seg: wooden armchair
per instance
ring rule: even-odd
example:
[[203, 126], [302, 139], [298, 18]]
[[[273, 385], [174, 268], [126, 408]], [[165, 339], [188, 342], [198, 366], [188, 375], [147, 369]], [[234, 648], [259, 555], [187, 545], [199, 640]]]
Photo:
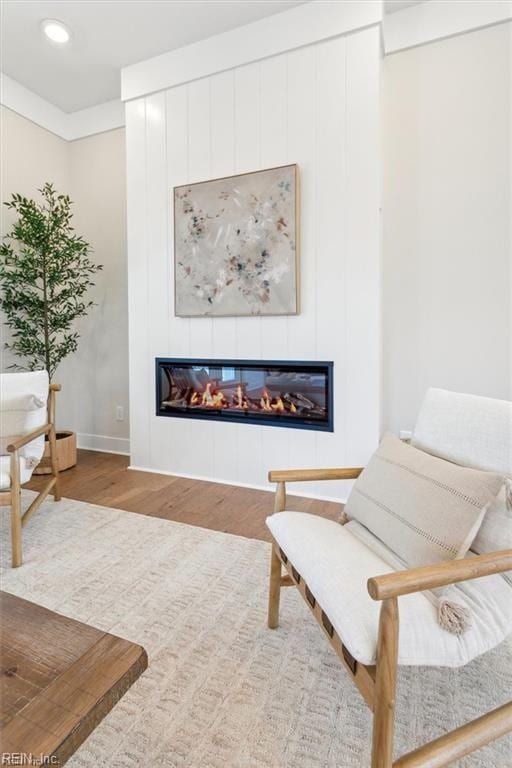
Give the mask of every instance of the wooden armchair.
[[[47, 496], [51, 490], [56, 502], [60, 499], [56, 446], [55, 419], [55, 394], [62, 388], [57, 384], [50, 384], [46, 371], [0, 374], [1, 411], [0, 416], [0, 437], [2, 445], [0, 460], [0, 506], [11, 506], [11, 529], [12, 567], [19, 567], [22, 563], [22, 529]], [[21, 486], [30, 480], [33, 470], [43, 456], [45, 440], [47, 435], [50, 451], [51, 475], [39, 493], [22, 515], [21, 509]]]
[[[372, 768], [437, 768], [448, 765], [490, 742], [512, 731], [512, 701], [394, 760], [393, 751], [396, 679], [398, 664], [459, 667], [495, 646], [512, 632], [512, 585], [499, 574], [512, 570], [512, 517], [509, 529], [499, 534], [504, 544], [510, 548], [414, 569], [389, 573], [389, 566], [350, 532], [351, 524], [345, 525], [304, 513], [286, 511], [286, 482], [357, 479], [363, 468], [270, 471], [268, 480], [277, 484], [274, 514], [266, 520], [273, 539], [271, 559], [268, 622], [269, 629], [278, 626], [281, 587], [295, 586], [300, 592], [373, 714]], [[512, 475], [512, 404], [432, 389], [425, 399], [412, 442], [427, 451], [461, 464]], [[482, 613], [467, 644], [437, 625], [432, 608], [423, 591], [463, 582], [472, 590]], [[499, 621], [490, 621], [485, 625], [486, 593], [492, 591], [493, 610], [500, 606]], [[402, 636], [399, 644], [399, 597], [411, 595], [400, 607], [404, 617]], [[475, 430], [480, 430], [480, 441], [475, 441]]]

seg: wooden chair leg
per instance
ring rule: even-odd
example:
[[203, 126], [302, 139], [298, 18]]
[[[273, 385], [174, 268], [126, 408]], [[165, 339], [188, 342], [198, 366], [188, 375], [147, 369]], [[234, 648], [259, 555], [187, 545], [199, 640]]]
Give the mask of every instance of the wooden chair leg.
[[380, 614], [377, 656], [372, 752], [372, 768], [392, 768], [393, 762], [393, 743], [394, 739], [396, 680], [398, 656], [399, 619], [397, 598], [390, 598], [383, 601]]
[[12, 559], [12, 568], [22, 566], [22, 544], [21, 503], [20, 472], [19, 465], [19, 456], [18, 451], [14, 451], [11, 455], [10, 471], [11, 477], [11, 537]]
[[285, 510], [286, 506], [286, 484], [283, 482], [278, 482], [276, 488], [275, 498], [274, 505], [274, 512], [280, 512]]
[[268, 609], [268, 627], [274, 629], [278, 627], [279, 621], [280, 589], [281, 591], [281, 562], [275, 550], [274, 546], [272, 546], [270, 574], [269, 598]]
[[53, 426], [49, 433], [50, 455], [52, 474], [55, 479], [55, 483], [53, 487], [53, 491], [54, 501], [58, 501], [61, 499], [59, 474], [57, 454], [57, 449], [55, 427]]
[[22, 548], [21, 505], [21, 498], [19, 492], [12, 495], [11, 516], [11, 531], [12, 553], [12, 568], [22, 566]]
[[[268, 612], [268, 627], [274, 629], [278, 627], [279, 621], [279, 612], [282, 569], [281, 563], [274, 546], [272, 546], [270, 576]], [[274, 505], [274, 512], [279, 512], [284, 511], [286, 504], [286, 485], [283, 481], [277, 483]]]

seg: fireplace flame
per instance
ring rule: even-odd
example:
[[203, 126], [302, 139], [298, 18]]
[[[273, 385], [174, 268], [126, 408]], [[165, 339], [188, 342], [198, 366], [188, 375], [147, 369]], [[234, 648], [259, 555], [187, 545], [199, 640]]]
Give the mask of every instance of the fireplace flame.
[[247, 390], [248, 385], [241, 382], [232, 388], [228, 383], [225, 391], [218, 389], [219, 381], [212, 380], [207, 382], [203, 391], [187, 387], [177, 392], [175, 401], [170, 401], [163, 403], [169, 406], [174, 405], [182, 407], [203, 408], [221, 410], [237, 410], [246, 412], [263, 411], [269, 414], [302, 414], [309, 410], [315, 414], [320, 410], [316, 404], [300, 393], [290, 392], [283, 392], [273, 395], [265, 388], [259, 391], [261, 395], [256, 391]]
[[[239, 409], [245, 410], [249, 410], [249, 403], [247, 398], [243, 392], [242, 386], [240, 383], [237, 387], [236, 393], [233, 397], [233, 406]], [[226, 401], [226, 405], [230, 405], [228, 401]]]
[[285, 407], [283, 401], [280, 396], [279, 398], [278, 396], [276, 403], [272, 404], [271, 405], [271, 409], [274, 410], [278, 412], [283, 412], [285, 411]]
[[222, 407], [225, 405], [227, 405], [227, 401], [222, 391], [217, 392], [213, 397], [212, 404], [211, 402], [212, 407]]
[[205, 392], [203, 393], [202, 400], [202, 404], [206, 406], [211, 406], [213, 403], [213, 398], [211, 390], [212, 384], [211, 382], [208, 382], [206, 386]]
[[264, 390], [261, 398], [260, 401], [261, 408], [266, 411], [272, 411], [271, 401], [267, 390]]
[[221, 408], [229, 405], [228, 401], [223, 392], [219, 390], [216, 392], [212, 390], [213, 386], [213, 382], [208, 382], [204, 392], [200, 400], [198, 393], [194, 392], [190, 400], [190, 405], [197, 405], [200, 401], [203, 406], [211, 408]]

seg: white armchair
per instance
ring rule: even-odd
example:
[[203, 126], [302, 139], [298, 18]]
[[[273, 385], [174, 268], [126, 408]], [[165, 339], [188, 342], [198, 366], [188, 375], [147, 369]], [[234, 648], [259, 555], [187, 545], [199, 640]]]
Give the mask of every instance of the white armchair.
[[[12, 567], [19, 567], [22, 563], [22, 547], [21, 530], [51, 490], [56, 501], [60, 499], [56, 450], [55, 419], [55, 393], [60, 390], [60, 385], [49, 383], [47, 371], [35, 371], [5, 374], [0, 375], [0, 506], [11, 506], [11, 516]], [[21, 507], [21, 486], [29, 481], [35, 468], [43, 456], [46, 435], [48, 435], [50, 451], [51, 475], [39, 493], [22, 516]]]
[[[512, 570], [512, 511], [505, 502], [487, 515], [474, 542], [473, 556], [391, 573], [388, 559], [366, 544], [359, 530], [357, 535], [352, 523], [345, 525], [313, 515], [286, 510], [286, 482], [296, 481], [358, 478], [362, 468], [344, 469], [270, 471], [269, 480], [277, 483], [275, 514], [266, 520], [273, 539], [270, 581], [268, 627], [277, 628], [281, 586], [297, 586], [374, 715], [372, 768], [435, 768], [447, 765], [512, 730], [512, 702], [393, 761], [394, 712], [397, 665], [459, 667], [493, 648], [512, 633], [512, 577], [504, 573]], [[459, 465], [512, 477], [512, 403], [432, 389], [426, 394], [411, 442], [421, 450]], [[434, 606], [424, 591], [458, 583], [463, 600], [472, 606], [473, 623], [463, 635], [451, 634], [439, 624]]]

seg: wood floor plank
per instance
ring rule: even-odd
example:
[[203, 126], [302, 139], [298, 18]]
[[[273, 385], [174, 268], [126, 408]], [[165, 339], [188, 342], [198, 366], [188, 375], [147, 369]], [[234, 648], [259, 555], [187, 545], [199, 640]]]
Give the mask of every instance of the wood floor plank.
[[[61, 492], [64, 497], [184, 523], [252, 538], [270, 541], [270, 536], [265, 524], [265, 519], [273, 510], [273, 493], [211, 482], [207, 482], [128, 469], [129, 457], [83, 450], [79, 450], [77, 466], [61, 473]], [[340, 504], [288, 495], [288, 508], [317, 514], [335, 520], [340, 512]], [[44, 481], [44, 477], [34, 475], [28, 487], [38, 491]], [[293, 490], [293, 484], [289, 484], [289, 491]]]

